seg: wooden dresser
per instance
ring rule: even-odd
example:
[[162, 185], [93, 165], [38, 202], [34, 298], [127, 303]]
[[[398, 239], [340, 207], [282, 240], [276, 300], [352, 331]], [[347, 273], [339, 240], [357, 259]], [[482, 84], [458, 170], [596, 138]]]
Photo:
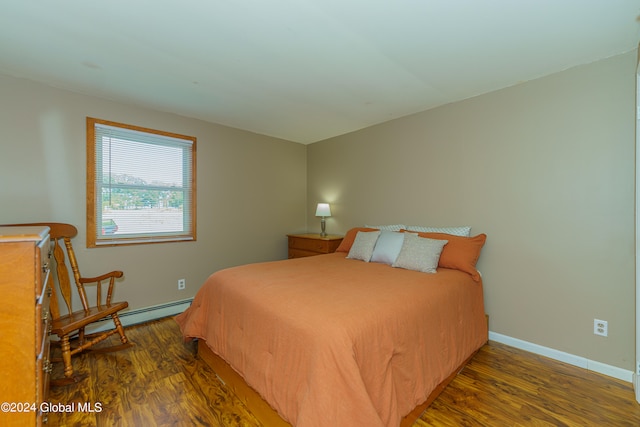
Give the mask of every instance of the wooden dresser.
[[50, 322], [49, 305], [51, 294], [49, 286], [50, 247], [48, 227], [0, 227], [0, 293], [2, 300], [0, 307], [0, 360], [2, 364], [0, 371], [0, 402], [3, 406], [0, 412], [0, 426], [38, 426], [47, 422], [47, 414], [41, 412], [41, 403], [47, 401], [51, 364], [49, 360], [49, 336]]
[[293, 234], [287, 235], [288, 239], [288, 259], [297, 258], [332, 253], [336, 250], [342, 241], [343, 236], [335, 235], [328, 235], [325, 237], [321, 237], [320, 234], [315, 234], [310, 233], [306, 234]]

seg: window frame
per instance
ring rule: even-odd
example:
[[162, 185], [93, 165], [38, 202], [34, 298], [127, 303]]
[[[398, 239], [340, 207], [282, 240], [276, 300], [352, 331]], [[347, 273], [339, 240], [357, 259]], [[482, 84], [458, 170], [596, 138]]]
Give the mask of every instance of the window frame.
[[[196, 137], [189, 136], [137, 126], [99, 119], [91, 117], [86, 117], [86, 144], [87, 152], [86, 205], [87, 247], [91, 248], [143, 244], [180, 242], [197, 241], [196, 224], [197, 199], [196, 184]], [[191, 142], [191, 166], [190, 187], [191, 201], [188, 212], [184, 214], [190, 216], [190, 230], [183, 233], [165, 234], [154, 236], [152, 232], [147, 236], [137, 236], [133, 237], [113, 236], [106, 238], [99, 238], [97, 233], [98, 229], [98, 221], [102, 216], [102, 192], [97, 190], [101, 186], [97, 180], [103, 177], [97, 177], [97, 166], [96, 157], [98, 153], [96, 138], [96, 125], [102, 125], [154, 135], [178, 139]], [[100, 204], [100, 212], [98, 212], [98, 200]]]

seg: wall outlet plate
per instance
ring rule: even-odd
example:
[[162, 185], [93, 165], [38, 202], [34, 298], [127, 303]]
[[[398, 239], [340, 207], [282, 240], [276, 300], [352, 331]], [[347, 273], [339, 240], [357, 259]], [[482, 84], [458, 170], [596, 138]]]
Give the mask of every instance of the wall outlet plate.
[[604, 336], [608, 336], [608, 322], [604, 320], [596, 319], [594, 319], [594, 334], [597, 335]]
[[178, 290], [184, 290], [186, 287], [186, 279], [179, 279], [178, 282]]

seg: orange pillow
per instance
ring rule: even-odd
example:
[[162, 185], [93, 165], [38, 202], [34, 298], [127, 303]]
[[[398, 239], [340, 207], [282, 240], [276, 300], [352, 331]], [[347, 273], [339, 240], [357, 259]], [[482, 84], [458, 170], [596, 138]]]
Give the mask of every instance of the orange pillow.
[[355, 240], [356, 236], [359, 231], [367, 232], [374, 231], [379, 231], [375, 228], [361, 227], [356, 227], [349, 230], [336, 250], [336, 252], [344, 252], [348, 253], [350, 250]]
[[470, 274], [475, 281], [480, 281], [480, 275], [476, 268], [476, 264], [486, 240], [486, 234], [482, 234], [472, 237], [464, 237], [441, 233], [423, 232], [419, 232], [418, 236], [439, 240], [447, 240], [448, 242], [444, 247], [438, 263], [438, 267], [456, 269]]

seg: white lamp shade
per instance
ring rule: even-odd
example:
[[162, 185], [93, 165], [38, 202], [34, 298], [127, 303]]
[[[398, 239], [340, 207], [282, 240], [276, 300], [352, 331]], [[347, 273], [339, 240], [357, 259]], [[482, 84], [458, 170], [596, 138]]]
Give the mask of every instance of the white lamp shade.
[[330, 205], [327, 203], [319, 203], [318, 202], [316, 211], [315, 216], [322, 217], [330, 217], [331, 215]]

